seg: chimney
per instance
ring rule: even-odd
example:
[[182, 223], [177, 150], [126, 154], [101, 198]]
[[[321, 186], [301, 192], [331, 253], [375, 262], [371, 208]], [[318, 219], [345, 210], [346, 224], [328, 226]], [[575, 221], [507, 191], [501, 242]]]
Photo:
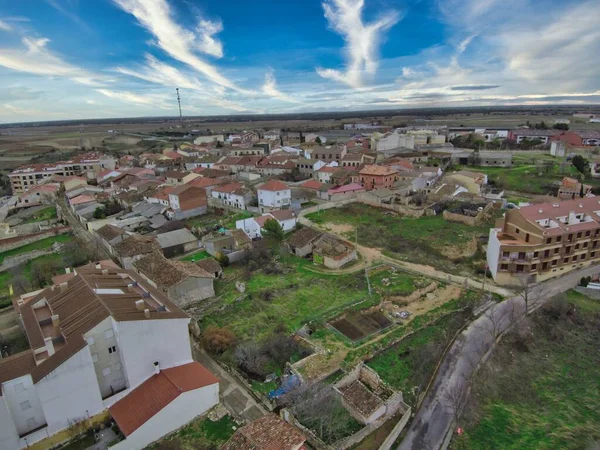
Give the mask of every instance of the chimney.
[[51, 318], [53, 327], [58, 328], [60, 322], [58, 313], [54, 315], [52, 315]]
[[101, 269], [101, 265], [100, 263], [96, 263], [95, 267], [98, 271], [99, 270]]
[[158, 361], [155, 361], [154, 364], [154, 372], [155, 374], [159, 374], [160, 372], [160, 366]]
[[108, 269], [103, 269], [102, 271], [102, 275], [108, 275]]
[[62, 282], [64, 283], [60, 283], [59, 288], [60, 286], [60, 291], [62, 292], [66, 292], [66, 291], [68, 287], [68, 282]]
[[65, 273], [68, 274], [72, 273], [71, 272], [71, 268], [69, 267], [68, 267], [65, 269]]
[[145, 310], [144, 308], [144, 313], [145, 317], [149, 319], [150, 317], [150, 310], [146, 308]]
[[136, 308], [137, 310], [141, 311], [145, 309], [145, 304], [144, 300], [140, 299], [135, 302]]
[[46, 337], [45, 339], [44, 337], [45, 346], [48, 353], [48, 356], [52, 356], [55, 352], [54, 343], [53, 345], [52, 337]]

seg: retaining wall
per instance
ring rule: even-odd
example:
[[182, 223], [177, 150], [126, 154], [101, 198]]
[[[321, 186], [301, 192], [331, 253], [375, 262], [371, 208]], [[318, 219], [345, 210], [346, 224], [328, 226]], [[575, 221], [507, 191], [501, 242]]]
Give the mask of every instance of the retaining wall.
[[23, 246], [24, 245], [38, 241], [45, 238], [59, 235], [68, 232], [71, 228], [67, 226], [62, 226], [39, 232], [31, 234], [2, 239], [0, 241], [0, 252], [2, 252]]

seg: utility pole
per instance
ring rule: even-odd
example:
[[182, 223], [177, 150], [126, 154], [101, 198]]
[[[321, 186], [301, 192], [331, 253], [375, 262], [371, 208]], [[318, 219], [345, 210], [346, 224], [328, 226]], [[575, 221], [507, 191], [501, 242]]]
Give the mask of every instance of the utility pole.
[[182, 129], [183, 127], [183, 123], [181, 105], [180, 96], [179, 92], [179, 88], [176, 88], [177, 98], [179, 110], [180, 122]]

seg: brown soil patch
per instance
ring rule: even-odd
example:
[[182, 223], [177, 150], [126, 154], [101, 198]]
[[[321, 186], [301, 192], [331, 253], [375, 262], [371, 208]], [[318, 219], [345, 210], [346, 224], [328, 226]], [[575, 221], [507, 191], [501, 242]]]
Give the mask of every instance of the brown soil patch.
[[326, 223], [323, 225], [323, 229], [324, 228], [333, 232], [333, 233], [340, 234], [348, 233], [354, 231], [354, 227], [352, 225], [348, 224], [342, 224]]
[[477, 238], [472, 238], [467, 244], [451, 246], [445, 246], [441, 249], [441, 253], [448, 258], [452, 260], [455, 260], [463, 258], [468, 258], [473, 256], [477, 251]]

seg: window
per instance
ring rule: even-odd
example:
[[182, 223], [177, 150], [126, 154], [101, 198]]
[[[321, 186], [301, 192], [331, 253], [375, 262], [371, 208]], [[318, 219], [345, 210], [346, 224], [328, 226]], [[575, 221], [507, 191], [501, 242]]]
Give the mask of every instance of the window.
[[568, 237], [568, 241], [571, 242], [573, 239], [573, 234], [570, 234]]
[[90, 345], [94, 345], [95, 343], [94, 337], [90, 336], [86, 338], [88, 344]]
[[28, 429], [32, 429], [36, 427], [36, 423], [35, 418], [28, 418], [27, 421], [27, 425]]
[[106, 377], [110, 375], [111, 373], [111, 368], [109, 367], [107, 367], [102, 370], [102, 375]]
[[559, 248], [555, 248], [554, 250], [554, 254], [557, 254], [558, 253], [560, 249]]
[[587, 248], [588, 246], [588, 242], [586, 242], [583, 244], [583, 248]]
[[521, 233], [520, 232], [519, 228], [515, 228], [516, 235], [517, 234]]
[[94, 353], [93, 352], [92, 357], [93, 362], [97, 362], [99, 359], [98, 354]]
[[532, 264], [531, 266], [531, 270], [536, 270], [537, 268], [537, 264]]
[[574, 263], [576, 260], [577, 262], [577, 257], [578, 259], [577, 255], [574, 255], [572, 259]]
[[569, 257], [565, 257], [567, 258], [564, 258], [564, 263], [568, 263], [569, 261]]
[[546, 244], [550, 244], [552, 240], [551, 238], [547, 238], [546, 243]]
[[21, 393], [25, 391], [25, 388], [23, 383], [16, 383], [14, 387], [15, 391], [17, 394]]
[[586, 259], [587, 255], [586, 254], [582, 254], [580, 259], [582, 260]]
[[552, 262], [552, 266], [556, 266], [558, 261], [557, 260], [553, 260]]
[[506, 252], [506, 251], [502, 253], [502, 257], [504, 258], [508, 258], [509, 256], [509, 252]]
[[583, 233], [579, 232], [577, 234], [577, 238], [581, 238], [582, 234]]
[[562, 238], [562, 236], [558, 236], [556, 239], [557, 244], [559, 242], [561, 242]]
[[586, 232], [585, 236], [588, 237], [590, 236], [590, 231], [589, 230], [587, 231]]
[[112, 329], [110, 329], [105, 331], [104, 335], [106, 339], [112, 338], [114, 335], [114, 333]]
[[22, 411], [27, 411], [25, 410], [31, 409], [31, 405], [29, 401], [23, 401], [25, 402], [21, 402], [20, 405]]
[[595, 252], [591, 252], [590, 257], [593, 258], [594, 258], [596, 253]]
[[121, 364], [119, 363], [117, 363], [112, 366], [113, 371], [114, 370], [117, 371], [121, 369]]
[[550, 250], [546, 250], [544, 253], [544, 257], [548, 257], [550, 253]]
[[117, 349], [116, 351], [116, 346], [110, 346], [108, 350], [109, 354], [111, 354], [116, 353]]
[[529, 242], [530, 237], [529, 233], [527, 233], [525, 239], [526, 242]]
[[580, 247], [580, 245], [578, 244], [575, 245], [575, 250], [578, 250]]
[[535, 251], [537, 252], [534, 252], [533, 257], [536, 258], [539, 256], [539, 252]]

